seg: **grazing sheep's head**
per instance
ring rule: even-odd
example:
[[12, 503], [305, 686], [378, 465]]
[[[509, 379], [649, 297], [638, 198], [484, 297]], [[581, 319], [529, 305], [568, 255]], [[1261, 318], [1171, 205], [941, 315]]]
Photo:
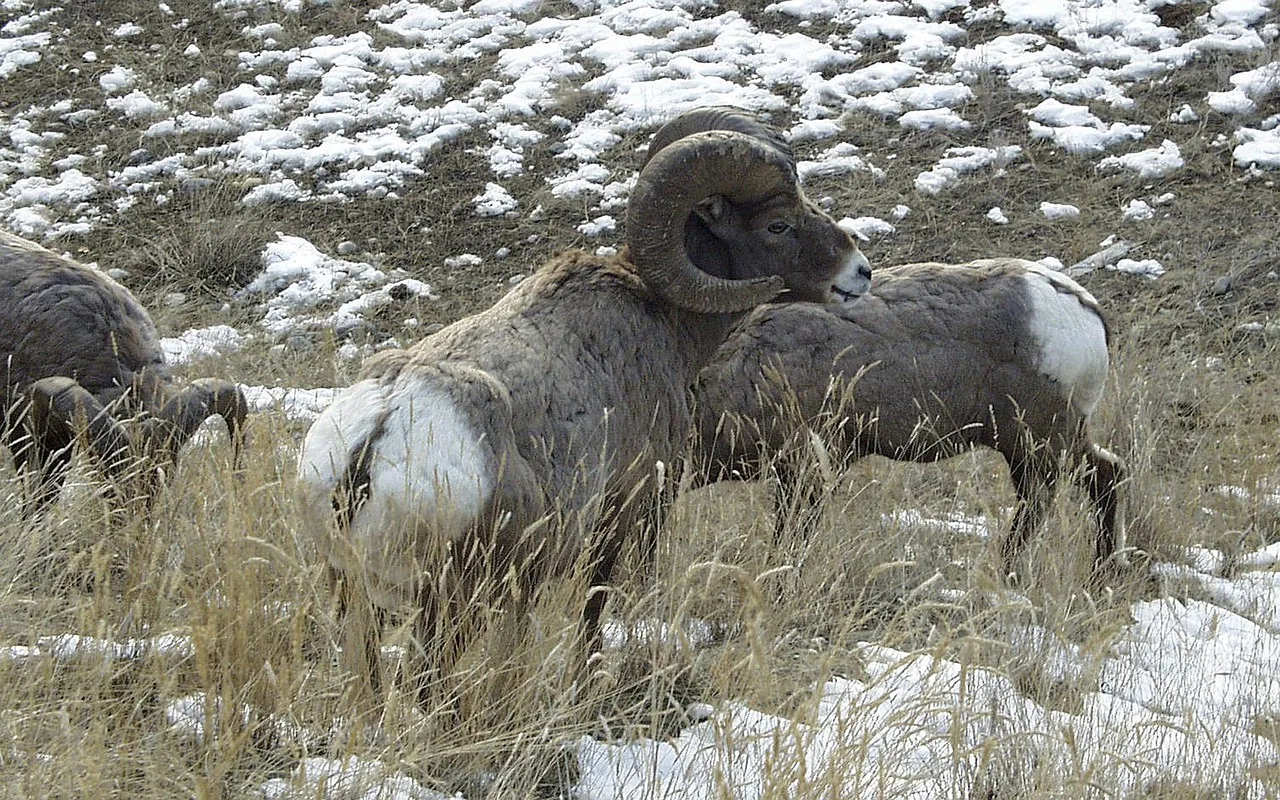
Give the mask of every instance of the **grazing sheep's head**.
[[[870, 287], [870, 266], [851, 236], [801, 192], [790, 147], [777, 131], [741, 109], [711, 106], [676, 117], [656, 133], [629, 204], [628, 229], [634, 258], [642, 271], [650, 260], [663, 266], [658, 270], [667, 281], [669, 301], [700, 312], [743, 311], [788, 289], [789, 299], [827, 302], [834, 293], [846, 300], [862, 294]], [[670, 230], [682, 230], [682, 236], [671, 236]]]
[[152, 376], [142, 375], [132, 387], [106, 405], [72, 378], [59, 376], [36, 380], [29, 388], [30, 408], [28, 422], [32, 435], [43, 440], [50, 450], [67, 446], [82, 436], [109, 476], [114, 494], [123, 500], [144, 499], [148, 504], [176, 463], [180, 449], [209, 416], [220, 415], [227, 425], [238, 460], [243, 437], [243, 424], [247, 414], [247, 402], [240, 388], [232, 382], [215, 379], [200, 379], [174, 393]]

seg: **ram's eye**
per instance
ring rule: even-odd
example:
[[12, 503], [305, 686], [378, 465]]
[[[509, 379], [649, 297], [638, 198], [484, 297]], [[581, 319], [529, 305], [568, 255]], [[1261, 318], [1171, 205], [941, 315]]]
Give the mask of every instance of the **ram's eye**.
[[776, 221], [769, 224], [767, 227], [768, 232], [775, 234], [782, 234], [788, 231], [791, 226], [787, 223], [783, 221]]

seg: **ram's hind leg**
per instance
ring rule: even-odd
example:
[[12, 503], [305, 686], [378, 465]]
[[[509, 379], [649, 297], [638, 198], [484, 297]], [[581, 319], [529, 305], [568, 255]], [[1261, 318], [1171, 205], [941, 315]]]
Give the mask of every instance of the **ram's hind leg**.
[[1006, 456], [1018, 501], [1017, 508], [1010, 530], [1001, 544], [1000, 554], [1002, 567], [1005, 576], [1017, 575], [1018, 571], [1018, 562], [1032, 534], [1040, 525], [1055, 495], [1058, 471], [1056, 461], [1040, 449], [1011, 458]]
[[491, 604], [492, 585], [490, 577], [479, 568], [467, 569], [467, 565], [445, 556], [435, 563], [443, 564], [442, 574], [429, 577], [419, 590], [417, 615], [413, 628], [412, 656], [408, 666], [408, 678], [422, 712], [446, 725], [453, 725], [464, 714], [461, 678], [454, 673], [465, 650], [483, 626], [484, 617]]
[[[503, 637], [507, 630], [520, 631], [529, 587], [522, 583], [529, 567], [525, 561], [516, 561], [500, 534], [507, 531], [495, 531], [492, 536], [472, 536], [443, 544], [423, 562], [434, 566], [430, 570], [421, 567], [410, 657], [406, 665], [406, 676], [421, 710], [439, 731], [467, 724], [494, 710], [484, 708], [495, 697], [506, 697], [502, 689], [506, 660], [513, 654], [519, 634]], [[464, 658], [473, 647], [479, 657]]]
[[1099, 569], [1119, 551], [1125, 547], [1125, 520], [1119, 496], [1119, 487], [1125, 476], [1125, 466], [1118, 456], [1095, 444], [1090, 444], [1084, 455], [1086, 466], [1083, 476], [1085, 486], [1090, 495], [1097, 532], [1095, 552], [1095, 570]]
[[359, 578], [330, 567], [328, 572], [336, 606], [335, 617], [340, 628], [339, 638], [341, 645], [340, 664], [346, 683], [346, 703], [356, 717], [366, 723], [375, 722], [385, 702], [386, 686], [381, 665], [381, 631], [385, 616], [381, 609], [376, 608]]

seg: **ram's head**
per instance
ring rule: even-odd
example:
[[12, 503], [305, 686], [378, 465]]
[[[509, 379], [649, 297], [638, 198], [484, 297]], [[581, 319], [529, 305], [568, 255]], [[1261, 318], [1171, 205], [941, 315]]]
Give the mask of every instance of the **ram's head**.
[[[851, 236], [833, 218], [807, 197], [800, 185], [793, 150], [779, 131], [748, 111], [730, 106], [711, 106], [680, 114], [660, 128], [651, 140], [645, 164], [628, 205], [628, 233], [639, 267], [650, 261], [671, 265], [664, 279], [677, 288], [669, 299], [676, 304], [704, 311], [741, 311], [785, 293], [777, 299], [827, 302], [835, 298], [848, 301], [870, 289], [871, 267]], [[683, 232], [683, 252], [674, 252], [672, 230]], [[690, 275], [688, 286], [674, 278]]]
[[113, 494], [123, 502], [141, 501], [147, 504], [176, 465], [181, 448], [210, 415], [222, 416], [231, 437], [237, 463], [243, 441], [243, 424], [247, 414], [247, 401], [237, 384], [220, 379], [199, 379], [176, 391], [162, 382], [142, 381], [106, 404], [70, 377], [56, 376], [37, 380], [28, 387], [29, 409], [27, 417], [28, 449], [18, 448], [20, 460], [26, 460], [27, 449], [42, 462], [37, 466], [42, 477], [36, 502], [42, 506], [56, 498], [73, 442], [83, 440], [108, 476]]

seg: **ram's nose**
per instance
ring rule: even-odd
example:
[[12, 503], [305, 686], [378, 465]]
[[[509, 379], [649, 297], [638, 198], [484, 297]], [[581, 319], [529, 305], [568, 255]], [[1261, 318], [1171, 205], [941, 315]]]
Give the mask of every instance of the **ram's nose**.
[[833, 280], [831, 290], [840, 302], [847, 303], [856, 300], [868, 291], [871, 285], [872, 271], [869, 261], [860, 250], [855, 249]]

